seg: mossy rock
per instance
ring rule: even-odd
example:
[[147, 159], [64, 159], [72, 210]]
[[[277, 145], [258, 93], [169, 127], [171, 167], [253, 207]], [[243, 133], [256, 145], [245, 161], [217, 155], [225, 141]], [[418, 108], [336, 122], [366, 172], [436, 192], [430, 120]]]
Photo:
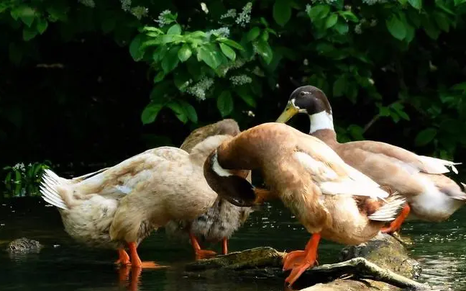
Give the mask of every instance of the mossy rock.
[[18, 253], [22, 254], [31, 253], [38, 253], [43, 247], [44, 246], [40, 244], [40, 242], [26, 238], [22, 238], [16, 239], [10, 242], [7, 247], [6, 251], [12, 254], [16, 254]]
[[[218, 278], [223, 275], [228, 278], [259, 279], [277, 280], [277, 284], [282, 284], [289, 272], [282, 272], [282, 260], [286, 253], [278, 251], [270, 247], [258, 247], [238, 252], [233, 252], [227, 255], [221, 255], [214, 258], [202, 260], [187, 264], [185, 268], [185, 275], [191, 277]], [[419, 263], [409, 257], [408, 252], [400, 240], [385, 234], [381, 234], [368, 242], [357, 246], [345, 247], [340, 254], [340, 260], [345, 261], [355, 258], [365, 258], [366, 260], [358, 259], [352, 261], [359, 262], [367, 260], [384, 269], [388, 270], [408, 279], [416, 279], [420, 272]], [[360, 267], [345, 267], [329, 271], [327, 267], [339, 264], [330, 264], [315, 267], [305, 272], [293, 285], [293, 289], [297, 289], [312, 286], [302, 290], [310, 291], [323, 290], [356, 290], [360, 291], [371, 290], [403, 290], [394, 285], [369, 279], [362, 280], [366, 275], [363, 267], [360, 276], [353, 271]], [[346, 279], [341, 279], [349, 269], [353, 269], [351, 276]]]

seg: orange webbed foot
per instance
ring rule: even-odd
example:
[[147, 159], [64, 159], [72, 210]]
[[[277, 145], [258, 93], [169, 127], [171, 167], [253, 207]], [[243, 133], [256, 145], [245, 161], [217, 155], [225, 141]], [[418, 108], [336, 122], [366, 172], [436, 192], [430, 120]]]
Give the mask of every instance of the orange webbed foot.
[[134, 268], [149, 269], [155, 269], [166, 268], [167, 266], [160, 265], [152, 261], [140, 261], [138, 262], [132, 263], [132, 265], [130, 265]]
[[209, 250], [195, 250], [196, 260], [205, 259], [211, 258], [216, 256], [217, 254], [216, 252]]
[[285, 257], [283, 269], [286, 270], [291, 268], [292, 270], [289, 276], [284, 281], [291, 286], [308, 268], [312, 268], [316, 263], [317, 255], [317, 250], [320, 239], [321, 238], [320, 233], [317, 233], [312, 235], [311, 239], [308, 242], [304, 251], [295, 251], [290, 253]]
[[407, 204], [405, 204], [405, 205], [397, 218], [391, 222], [389, 227], [385, 227], [381, 229], [381, 232], [390, 234], [399, 231], [401, 228], [401, 226], [405, 220], [408, 216], [410, 212], [410, 206]]
[[307, 261], [304, 262], [296, 266], [294, 266], [290, 274], [285, 280], [285, 282], [289, 284], [291, 286], [307, 269], [312, 268], [315, 264], [315, 262]]
[[128, 265], [130, 264], [130, 258], [126, 251], [123, 249], [118, 249], [119, 257], [119, 258], [116, 262], [115, 260], [115, 264]]

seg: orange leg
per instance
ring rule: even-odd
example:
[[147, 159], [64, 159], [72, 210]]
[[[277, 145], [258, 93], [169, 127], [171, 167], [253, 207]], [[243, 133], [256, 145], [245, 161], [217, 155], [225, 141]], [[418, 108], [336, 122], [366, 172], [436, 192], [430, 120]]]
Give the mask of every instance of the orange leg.
[[222, 254], [224, 255], [228, 254], [228, 240], [227, 238], [223, 238], [222, 243]]
[[129, 265], [130, 263], [130, 258], [126, 251], [122, 248], [121, 248], [119, 249], [118, 250], [119, 258], [116, 262], [115, 260], [115, 264]]
[[284, 281], [291, 286], [301, 275], [301, 274], [309, 268], [313, 267], [316, 261], [317, 257], [317, 250], [319, 242], [321, 237], [320, 233], [314, 233], [311, 238], [307, 244], [304, 253], [303, 257], [301, 251], [297, 251], [295, 256], [288, 257], [289, 253], [285, 259], [288, 266], [293, 266], [290, 275]]
[[384, 233], [392, 233], [400, 230], [402, 224], [408, 216], [410, 212], [410, 206], [406, 203], [402, 210], [400, 214], [396, 219], [392, 221], [389, 227], [385, 227], [381, 229], [381, 232]]
[[208, 250], [202, 250], [198, 241], [194, 234], [190, 233], [189, 232], [189, 236], [194, 250], [195, 251], [196, 259], [204, 259], [208, 258], [213, 257], [216, 255], [216, 252]]
[[164, 266], [158, 265], [153, 262], [142, 262], [137, 252], [137, 247], [135, 242], [128, 243], [131, 259], [131, 264], [133, 268], [162, 268], [166, 266]]

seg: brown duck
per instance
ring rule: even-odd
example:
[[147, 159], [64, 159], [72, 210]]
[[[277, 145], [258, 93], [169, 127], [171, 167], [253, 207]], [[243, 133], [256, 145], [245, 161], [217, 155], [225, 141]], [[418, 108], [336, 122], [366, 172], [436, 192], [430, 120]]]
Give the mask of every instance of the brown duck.
[[338, 243], [353, 245], [364, 242], [377, 235], [385, 222], [393, 220], [405, 200], [399, 196], [393, 195], [384, 201], [390, 195], [381, 189], [379, 185], [366, 176], [345, 163], [331, 148], [317, 138], [304, 134], [289, 126], [278, 123], [265, 123], [246, 130], [222, 144], [207, 158], [204, 168], [205, 177], [210, 186], [223, 198], [238, 206], [249, 206], [264, 198], [256, 196], [254, 187], [244, 178], [234, 174], [233, 170], [260, 170], [266, 184], [272, 193], [284, 203], [292, 212], [312, 236], [304, 251], [293, 251], [284, 258], [284, 270], [293, 269], [285, 281], [292, 285], [306, 269], [314, 265], [317, 255], [317, 248], [321, 237]]
[[313, 86], [302, 86], [293, 91], [289, 99], [288, 104], [276, 122], [286, 122], [297, 113], [304, 113], [309, 115], [311, 125], [310, 134], [325, 142], [348, 164], [365, 174], [381, 185], [388, 187], [393, 191], [398, 192], [406, 198], [407, 202], [400, 216], [387, 227], [382, 232], [393, 232], [398, 230], [405, 219], [413, 214], [412, 218], [416, 218], [428, 221], [443, 221], [447, 219], [466, 202], [466, 195], [455, 182], [442, 174], [450, 172], [449, 167], [457, 174], [457, 170], [453, 165], [460, 164], [449, 161], [420, 155], [396, 146], [387, 143], [372, 141], [358, 141], [343, 143], [337, 141], [333, 123], [332, 109], [326, 95], [319, 89]]
[[[246, 220], [252, 211], [252, 207], [239, 207], [230, 203], [224, 199], [218, 197], [212, 206], [204, 213], [193, 220], [171, 221], [165, 226], [166, 231], [169, 236], [182, 236], [188, 233], [197, 259], [206, 258], [215, 255], [215, 252], [201, 249], [199, 240], [211, 242], [217, 242], [222, 241], [222, 254], [228, 254], [228, 240], [232, 235]], [[210, 136], [223, 135], [235, 136], [241, 132], [236, 121], [232, 119], [225, 119], [218, 122], [201, 127], [195, 130], [188, 136], [180, 147], [188, 153], [192, 152], [193, 148]], [[250, 173], [246, 180], [251, 181]]]

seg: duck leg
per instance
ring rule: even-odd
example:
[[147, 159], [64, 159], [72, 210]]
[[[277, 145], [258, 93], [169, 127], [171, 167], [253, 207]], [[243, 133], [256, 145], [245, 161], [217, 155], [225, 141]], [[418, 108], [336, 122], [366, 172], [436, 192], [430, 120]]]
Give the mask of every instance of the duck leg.
[[163, 268], [164, 266], [159, 265], [154, 262], [142, 262], [137, 252], [137, 247], [135, 242], [131, 242], [129, 243], [128, 243], [131, 259], [131, 264], [133, 268]]
[[224, 255], [228, 254], [228, 240], [225, 236], [225, 238], [223, 238], [222, 243], [222, 254]]
[[[308, 242], [304, 251], [297, 251], [295, 254], [297, 255], [292, 255], [295, 252], [291, 252], [285, 259], [285, 263], [289, 266], [287, 267], [292, 266], [292, 270], [289, 276], [284, 281], [291, 286], [301, 275], [301, 274], [309, 268], [313, 267], [316, 261], [317, 257], [317, 250], [319, 242], [321, 237], [320, 233], [315, 233]], [[290, 255], [291, 254], [291, 257], [287, 257]]]
[[189, 235], [194, 251], [195, 251], [196, 259], [204, 259], [208, 258], [213, 257], [216, 255], [216, 252], [209, 250], [202, 250], [198, 241], [194, 234], [190, 232]]
[[122, 248], [121, 248], [119, 249], [118, 250], [119, 258], [116, 262], [115, 260], [115, 264], [129, 265], [130, 263], [130, 258], [126, 251]]
[[381, 232], [384, 233], [393, 233], [400, 230], [402, 224], [408, 216], [410, 212], [410, 206], [406, 203], [399, 215], [396, 219], [391, 222], [389, 227], [385, 227], [381, 229]]

